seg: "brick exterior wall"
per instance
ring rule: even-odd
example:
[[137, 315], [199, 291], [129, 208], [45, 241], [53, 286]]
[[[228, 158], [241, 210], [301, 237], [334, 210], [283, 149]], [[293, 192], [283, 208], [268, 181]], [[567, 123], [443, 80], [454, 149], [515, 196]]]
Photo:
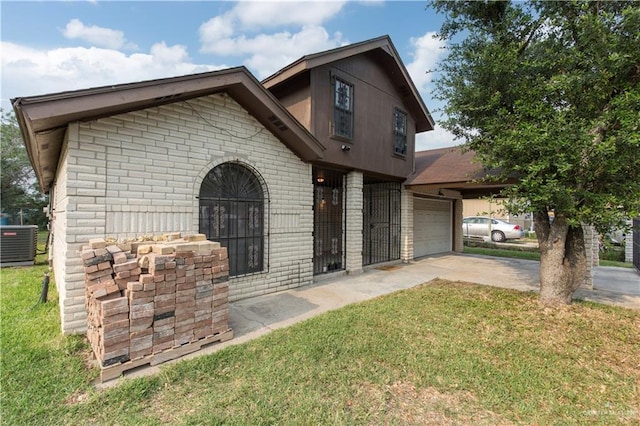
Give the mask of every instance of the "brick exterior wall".
[[401, 240], [400, 257], [403, 263], [410, 263], [414, 258], [413, 233], [413, 203], [414, 197], [413, 193], [408, 190], [403, 186], [401, 193]]
[[213, 167], [228, 161], [239, 162], [254, 170], [264, 184], [265, 196], [269, 201], [265, 206], [265, 227], [264, 272], [231, 279], [229, 297], [233, 300], [274, 292], [309, 284], [313, 281], [312, 267], [313, 195], [311, 166], [303, 162], [230, 97], [222, 94], [162, 106], [101, 119], [95, 121], [70, 125], [54, 189], [54, 234], [53, 263], [56, 282], [59, 288], [63, 334], [85, 332], [84, 280], [81, 261], [77, 251], [92, 238], [109, 237], [121, 238], [168, 232], [198, 232], [198, 196], [202, 180]]
[[363, 271], [363, 229], [363, 173], [355, 171], [347, 174], [346, 179], [346, 251], [345, 269], [348, 274], [359, 273]]
[[594, 266], [599, 266], [599, 247], [598, 234], [594, 227], [589, 225], [583, 225], [583, 230], [586, 254], [587, 272], [587, 276], [583, 287], [593, 289], [593, 280]]
[[633, 220], [628, 220], [627, 225], [629, 226], [629, 230], [625, 235], [625, 262], [630, 263], [634, 262], [633, 261], [633, 227], [632, 229], [633, 224]]

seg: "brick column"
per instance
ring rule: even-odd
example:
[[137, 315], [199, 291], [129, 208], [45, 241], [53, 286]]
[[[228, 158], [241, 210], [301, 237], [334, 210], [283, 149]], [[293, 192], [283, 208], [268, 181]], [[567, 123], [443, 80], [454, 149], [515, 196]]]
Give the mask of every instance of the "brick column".
[[583, 231], [586, 254], [587, 274], [583, 287], [590, 289], [593, 289], [593, 282], [594, 266], [599, 266], [599, 247], [598, 234], [593, 226], [583, 224]]
[[404, 263], [408, 263], [413, 260], [414, 256], [413, 243], [413, 193], [403, 188], [401, 194], [401, 244], [400, 255], [401, 259]]
[[633, 227], [632, 229], [633, 224], [632, 220], [628, 220], [626, 224], [630, 227], [625, 236], [625, 262], [629, 263], [633, 263]]
[[363, 224], [363, 177], [362, 173], [354, 171], [346, 175], [346, 203], [345, 207], [346, 221], [346, 241], [345, 254], [346, 258], [345, 267], [346, 272], [350, 274], [359, 273], [363, 271], [363, 258], [362, 254], [363, 242], [363, 234], [362, 230]]

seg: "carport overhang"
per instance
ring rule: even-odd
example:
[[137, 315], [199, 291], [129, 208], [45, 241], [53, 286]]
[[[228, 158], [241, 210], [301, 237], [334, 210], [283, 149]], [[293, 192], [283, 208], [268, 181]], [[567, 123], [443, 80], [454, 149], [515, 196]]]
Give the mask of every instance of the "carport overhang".
[[475, 199], [498, 194], [506, 187], [515, 182], [516, 180], [496, 181], [495, 177], [499, 174], [494, 171], [484, 168], [477, 160], [474, 152], [460, 147], [451, 147], [426, 151], [416, 152], [415, 159], [415, 172], [405, 181], [405, 188], [412, 193], [415, 199], [425, 198], [436, 199], [449, 202], [451, 207], [452, 251], [459, 252], [463, 251], [462, 223], [463, 219], [463, 199]]
[[471, 199], [497, 195], [503, 189], [516, 182], [515, 178], [499, 181], [495, 180], [496, 171], [486, 169], [476, 160], [475, 152], [458, 147], [450, 147], [424, 151], [416, 152], [415, 159], [415, 172], [405, 181], [405, 188], [414, 193], [435, 197], [455, 199]]
[[444, 182], [440, 183], [405, 185], [406, 189], [414, 193], [453, 199], [475, 199], [493, 196], [499, 194], [502, 190], [515, 182], [515, 180], [498, 183], [494, 182]]

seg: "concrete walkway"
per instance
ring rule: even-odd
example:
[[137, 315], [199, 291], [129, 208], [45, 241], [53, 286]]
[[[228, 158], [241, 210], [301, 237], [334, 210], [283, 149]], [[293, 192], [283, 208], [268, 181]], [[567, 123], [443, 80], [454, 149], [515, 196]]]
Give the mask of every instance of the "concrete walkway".
[[[330, 310], [399, 290], [413, 287], [436, 278], [441, 278], [454, 281], [463, 281], [525, 291], [539, 291], [538, 262], [534, 261], [471, 255], [449, 254], [424, 258], [411, 263], [371, 269], [354, 276], [339, 276], [329, 278], [313, 285], [275, 294], [238, 301], [230, 305], [230, 326], [234, 331], [234, 341], [249, 339], [273, 329], [283, 327]], [[640, 310], [640, 276], [634, 269], [624, 268], [596, 267], [594, 275], [594, 290], [578, 289], [575, 298]]]
[[[401, 264], [369, 269], [363, 273], [351, 276], [341, 275], [330, 276], [313, 285], [278, 293], [238, 301], [230, 304], [230, 326], [234, 332], [234, 339], [210, 346], [180, 359], [187, 359], [214, 352], [230, 345], [241, 344], [276, 329], [288, 326], [327, 311], [396, 291], [413, 287], [436, 278], [441, 278], [454, 281], [464, 281], [526, 291], [537, 291], [539, 287], [538, 280], [538, 262], [534, 261], [461, 254], [448, 254], [424, 258], [408, 264]], [[640, 310], [640, 276], [634, 269], [597, 267], [594, 274], [594, 290], [581, 289], [576, 292], [575, 298]], [[135, 377], [152, 374], [158, 371], [157, 366], [131, 372], [125, 377]], [[99, 386], [109, 386], [115, 384], [117, 379]]]

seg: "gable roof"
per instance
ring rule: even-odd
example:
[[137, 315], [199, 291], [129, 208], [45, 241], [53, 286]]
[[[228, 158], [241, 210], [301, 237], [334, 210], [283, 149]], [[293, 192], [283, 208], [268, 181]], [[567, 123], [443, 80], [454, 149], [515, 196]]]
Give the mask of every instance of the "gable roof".
[[404, 184], [412, 190], [439, 189], [447, 189], [460, 191], [465, 198], [473, 198], [497, 192], [512, 182], [497, 182], [486, 179], [496, 175], [495, 171], [485, 169], [475, 158], [475, 151], [467, 150], [460, 146], [415, 152], [415, 171]]
[[271, 89], [292, 79], [297, 76], [314, 68], [354, 56], [366, 53], [372, 53], [377, 60], [386, 69], [400, 94], [416, 120], [416, 128], [417, 132], [433, 130], [435, 123], [423, 100], [415, 86], [389, 36], [385, 35], [377, 38], [317, 53], [304, 56], [263, 80], [262, 83], [267, 89]]
[[243, 66], [224, 70], [160, 79], [37, 96], [11, 99], [24, 140], [29, 158], [33, 166], [42, 191], [47, 193], [55, 177], [62, 146], [68, 124], [78, 121], [88, 121], [100, 118], [223, 92], [228, 94], [304, 161], [321, 159], [324, 148], [320, 142], [290, 114], [270, 92]]

